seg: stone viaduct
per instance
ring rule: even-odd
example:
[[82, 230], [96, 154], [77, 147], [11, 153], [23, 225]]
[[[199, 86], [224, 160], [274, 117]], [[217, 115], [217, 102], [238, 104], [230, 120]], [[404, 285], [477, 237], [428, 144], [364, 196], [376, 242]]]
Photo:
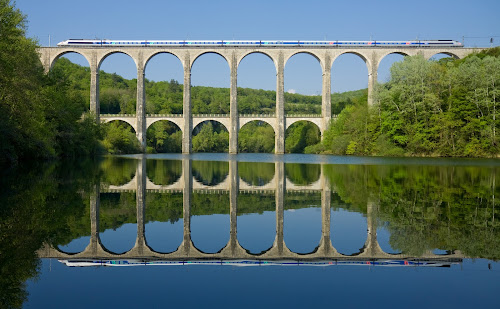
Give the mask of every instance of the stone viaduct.
[[[359, 253], [352, 255], [344, 255], [338, 252], [333, 246], [330, 238], [331, 214], [331, 199], [332, 193], [328, 179], [322, 172], [319, 180], [308, 187], [294, 187], [295, 190], [319, 191], [321, 195], [321, 238], [317, 247], [313, 252], [306, 254], [296, 253], [287, 248], [284, 239], [284, 213], [285, 193], [290, 182], [286, 180], [284, 162], [275, 162], [275, 176], [270, 183], [275, 194], [276, 214], [276, 233], [274, 242], [271, 248], [259, 254], [252, 254], [240, 245], [237, 238], [237, 198], [240, 191], [249, 190], [259, 191], [257, 186], [242, 190], [238, 173], [238, 162], [234, 160], [229, 161], [228, 191], [229, 195], [230, 221], [230, 235], [228, 243], [218, 253], [206, 253], [196, 248], [191, 239], [191, 199], [194, 190], [191, 159], [182, 159], [183, 225], [183, 241], [176, 251], [169, 253], [155, 252], [147, 243], [145, 231], [146, 190], [157, 190], [154, 188], [148, 188], [148, 181], [146, 175], [146, 160], [144, 156], [137, 161], [135, 183], [137, 215], [137, 235], [134, 247], [121, 255], [109, 251], [102, 244], [99, 237], [99, 215], [100, 193], [107, 190], [108, 186], [96, 185], [90, 202], [91, 235], [89, 245], [80, 253], [65, 253], [47, 243], [38, 253], [39, 257], [46, 258], [71, 259], [167, 259], [174, 260], [197, 259], [261, 259], [266, 260], [289, 259], [311, 260], [316, 259], [397, 259], [437, 259], [464, 258], [459, 251], [446, 255], [438, 255], [428, 252], [421, 256], [417, 257], [401, 254], [390, 254], [383, 251], [377, 240], [377, 207], [372, 203], [367, 204], [367, 238]], [[121, 188], [113, 188], [110, 192], [129, 191], [128, 185]], [[203, 190], [218, 192], [217, 188]], [[272, 190], [269, 186], [265, 190]]]
[[[420, 54], [429, 59], [436, 54], [445, 54], [457, 58], [462, 58], [479, 49], [465, 48], [434, 47], [418, 48], [363, 47], [359, 48], [339, 47], [271, 47], [267, 46], [251, 47], [242, 46], [220, 47], [90, 47], [42, 47], [39, 51], [41, 61], [48, 72], [59, 57], [67, 53], [79, 53], [89, 62], [91, 72], [90, 91], [90, 110], [95, 113], [98, 120], [105, 122], [120, 120], [127, 122], [133, 127], [143, 149], [146, 145], [146, 129], [156, 121], [167, 120], [176, 124], [182, 130], [182, 153], [190, 153], [192, 149], [191, 141], [193, 128], [203, 121], [214, 120], [223, 124], [229, 132], [229, 153], [238, 153], [238, 130], [247, 123], [256, 120], [266, 122], [273, 127], [275, 134], [275, 154], [285, 153], [285, 130], [296, 121], [308, 121], [317, 125], [322, 135], [327, 128], [332, 118], [331, 109], [331, 70], [333, 62], [342, 54], [355, 54], [365, 62], [368, 70], [368, 105], [373, 103], [372, 94], [376, 83], [379, 64], [384, 57], [390, 54], [398, 54], [410, 56]], [[197, 58], [206, 53], [220, 54], [228, 63], [230, 70], [230, 115], [193, 115], [191, 103], [191, 69]], [[244, 58], [253, 53], [260, 53], [266, 55], [273, 61], [276, 71], [276, 111], [274, 115], [239, 115], [237, 101], [237, 73], [239, 64]], [[160, 53], [172, 54], [178, 58], [184, 68], [183, 97], [183, 115], [146, 115], [145, 72], [147, 63], [151, 58]], [[287, 61], [293, 56], [300, 53], [310, 54], [320, 62], [322, 73], [322, 115], [292, 116], [285, 115], [284, 82], [284, 71]], [[99, 68], [104, 59], [113, 53], [122, 53], [132, 57], [137, 69], [137, 102], [135, 115], [100, 115], [99, 100]]]

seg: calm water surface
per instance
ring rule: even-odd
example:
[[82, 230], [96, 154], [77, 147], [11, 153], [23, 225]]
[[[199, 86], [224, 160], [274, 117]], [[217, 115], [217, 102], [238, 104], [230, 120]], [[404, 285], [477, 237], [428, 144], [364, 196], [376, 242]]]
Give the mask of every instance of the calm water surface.
[[2, 304], [28, 308], [151, 307], [215, 307], [226, 308], [339, 306], [353, 308], [400, 306], [407, 308], [469, 307], [497, 307], [500, 283], [500, 213], [497, 199], [500, 195], [500, 162], [495, 160], [443, 159], [395, 159], [298, 155], [215, 154], [106, 157], [99, 161], [39, 167], [10, 173], [2, 177], [0, 244], [0, 287]]

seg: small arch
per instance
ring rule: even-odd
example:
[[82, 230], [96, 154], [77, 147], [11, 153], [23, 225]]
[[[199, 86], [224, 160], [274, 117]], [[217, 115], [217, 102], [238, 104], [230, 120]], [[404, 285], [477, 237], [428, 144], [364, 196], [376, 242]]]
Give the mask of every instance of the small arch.
[[109, 124], [105, 127], [105, 137], [103, 141], [103, 145], [110, 154], [122, 154], [141, 153], [141, 147], [137, 138], [136, 133], [133, 126], [128, 122], [124, 120], [117, 120], [113, 119], [106, 122]]
[[285, 152], [290, 153], [304, 153], [306, 147], [312, 146], [318, 144], [321, 140], [321, 131], [320, 127], [316, 124], [310, 121], [306, 120], [298, 120], [293, 123], [286, 129], [285, 134]]
[[229, 146], [229, 133], [226, 127], [221, 122], [214, 120], [206, 120], [197, 125], [193, 130], [192, 147], [193, 152], [228, 152]]
[[263, 121], [258, 120], [254, 120], [244, 124], [238, 132], [238, 152], [243, 153], [274, 153], [275, 141], [275, 132], [272, 126], [268, 123]]
[[153, 123], [147, 128], [146, 135], [146, 144], [148, 153], [178, 153], [182, 152], [182, 131], [180, 127], [173, 122], [166, 120], [158, 120]]

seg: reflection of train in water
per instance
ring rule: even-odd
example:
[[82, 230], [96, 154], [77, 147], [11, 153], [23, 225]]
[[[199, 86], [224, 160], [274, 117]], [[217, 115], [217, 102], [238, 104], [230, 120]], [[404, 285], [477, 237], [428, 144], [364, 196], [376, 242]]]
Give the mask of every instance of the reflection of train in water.
[[208, 41], [200, 40], [100, 40], [78, 39], [70, 39], [57, 44], [58, 46], [103, 47], [145, 47], [149, 46], [154, 47], [208, 47], [212, 46], [229, 47], [247, 46], [278, 47], [401, 47], [405, 48], [416, 47], [463, 47], [462, 43], [452, 40], [421, 40], [399, 41], [300, 41], [278, 40], [212, 40]]
[[343, 265], [360, 266], [404, 266], [433, 267], [449, 267], [453, 264], [458, 264], [462, 259], [432, 260], [427, 259], [423, 260], [414, 259], [402, 260], [376, 259], [366, 260], [276, 260], [219, 260], [221, 259], [211, 260], [204, 259], [198, 260], [151, 260], [139, 259], [117, 260], [85, 259], [58, 260], [69, 267], [104, 266], [169, 266], [192, 265], [205, 265], [240, 266], [339, 266]]

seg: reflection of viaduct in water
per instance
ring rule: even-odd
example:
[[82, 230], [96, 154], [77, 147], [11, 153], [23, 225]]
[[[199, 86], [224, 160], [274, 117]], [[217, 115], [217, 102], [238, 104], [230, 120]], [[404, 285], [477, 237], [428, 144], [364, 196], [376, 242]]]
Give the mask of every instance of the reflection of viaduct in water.
[[[180, 180], [172, 186], [176, 186], [182, 182], [183, 200], [183, 241], [176, 251], [169, 253], [162, 253], [152, 250], [147, 244], [145, 233], [145, 199], [147, 186], [151, 183], [146, 178], [146, 160], [144, 156], [138, 163], [135, 177], [137, 212], [137, 238], [134, 246], [130, 251], [120, 254], [110, 252], [102, 245], [99, 236], [99, 224], [100, 186], [96, 184], [95, 191], [90, 201], [91, 232], [90, 243], [83, 252], [73, 254], [65, 253], [51, 246], [47, 245], [37, 253], [43, 258], [76, 259], [167, 259], [175, 260], [190, 259], [326, 259], [350, 259], [354, 257], [362, 259], [395, 259], [416, 258], [402, 254], [390, 254], [383, 251], [377, 242], [376, 223], [376, 209], [372, 203], [367, 204], [367, 238], [363, 247], [358, 254], [351, 256], [341, 254], [334, 248], [330, 239], [331, 214], [330, 205], [332, 193], [327, 178], [322, 176], [319, 181], [306, 188], [295, 186], [297, 190], [312, 190], [321, 192], [322, 234], [318, 247], [311, 254], [298, 254], [289, 250], [284, 241], [284, 199], [287, 186], [292, 184], [285, 180], [284, 162], [275, 162], [275, 177], [269, 186], [274, 186], [276, 202], [276, 233], [275, 240], [271, 248], [260, 254], [253, 254], [244, 249], [237, 240], [237, 196], [241, 189], [238, 174], [238, 162], [234, 160], [229, 162], [230, 167], [228, 181], [223, 183], [218, 190], [227, 188], [230, 196], [230, 240], [223, 249], [216, 253], [205, 253], [197, 249], [192, 242], [190, 229], [191, 215], [191, 203], [192, 193], [195, 188], [193, 182], [191, 160], [185, 158], [182, 163], [184, 171]], [[459, 251], [445, 256], [429, 252], [417, 258], [425, 259], [456, 258], [464, 258]], [[209, 186], [205, 188], [199, 185], [199, 189], [210, 190]], [[123, 190], [129, 190], [128, 185], [122, 186]], [[119, 191], [119, 186], [112, 190]]]

